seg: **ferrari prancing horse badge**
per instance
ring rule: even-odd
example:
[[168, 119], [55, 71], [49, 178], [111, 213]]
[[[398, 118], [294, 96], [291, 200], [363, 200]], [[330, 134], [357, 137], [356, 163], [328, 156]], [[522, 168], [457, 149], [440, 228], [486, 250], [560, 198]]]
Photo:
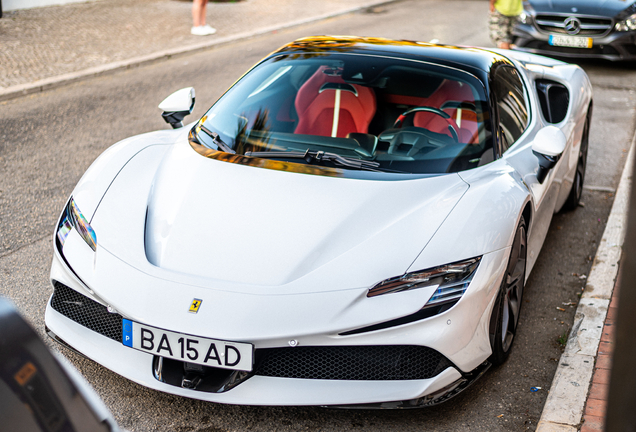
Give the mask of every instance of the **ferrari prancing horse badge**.
[[200, 299], [198, 299], [194, 298], [189, 309], [189, 312], [194, 313], [196, 314], [198, 311], [202, 302], [202, 300]]

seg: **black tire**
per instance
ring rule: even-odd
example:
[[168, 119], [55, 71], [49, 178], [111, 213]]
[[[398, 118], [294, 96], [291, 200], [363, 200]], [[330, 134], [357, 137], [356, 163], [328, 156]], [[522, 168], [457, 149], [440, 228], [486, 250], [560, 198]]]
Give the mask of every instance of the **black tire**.
[[510, 353], [516, 332], [519, 318], [525, 281], [527, 253], [527, 229], [525, 220], [522, 216], [517, 228], [506, 270], [491, 318], [490, 327], [492, 354], [489, 360], [494, 365], [499, 365], [505, 362]]
[[582, 135], [576, 172], [572, 187], [567, 199], [562, 208], [563, 211], [574, 211], [578, 206], [581, 199], [585, 176], [589, 142], [589, 129], [591, 120], [592, 108], [590, 105], [586, 118]]

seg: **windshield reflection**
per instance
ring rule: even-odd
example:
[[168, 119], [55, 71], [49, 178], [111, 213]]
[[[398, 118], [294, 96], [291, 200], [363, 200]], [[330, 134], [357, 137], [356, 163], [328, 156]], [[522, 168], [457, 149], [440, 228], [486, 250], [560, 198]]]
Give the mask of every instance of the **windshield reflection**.
[[[234, 157], [224, 156], [215, 158], [233, 162], [276, 169], [287, 166], [275, 163], [303, 165], [313, 174], [330, 175], [346, 170], [369, 169], [394, 173], [423, 174], [441, 174], [473, 168], [492, 161], [492, 135], [483, 87], [477, 78], [462, 70], [415, 61], [367, 55], [331, 53], [307, 54], [300, 56], [281, 55], [267, 60], [253, 69], [225, 94], [196, 125], [191, 134], [192, 145], [201, 153], [211, 154], [194, 146], [199, 144], [211, 150], [237, 153]], [[265, 158], [265, 152], [274, 152], [263, 161], [251, 160]], [[299, 158], [298, 154], [314, 155], [310, 157]], [[332, 155], [324, 159], [321, 154]]]

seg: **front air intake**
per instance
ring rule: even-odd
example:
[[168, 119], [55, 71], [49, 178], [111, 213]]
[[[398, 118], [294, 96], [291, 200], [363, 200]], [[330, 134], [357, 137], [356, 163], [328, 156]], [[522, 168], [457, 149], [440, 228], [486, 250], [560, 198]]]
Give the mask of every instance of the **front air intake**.
[[405, 345], [387, 346], [324, 346], [260, 349], [256, 350], [257, 360], [256, 375], [291, 378], [331, 380], [409, 380], [428, 379], [434, 377], [447, 368], [452, 366], [451, 362], [440, 353], [428, 347]]
[[54, 292], [51, 302], [51, 307], [58, 312], [81, 325], [89, 329], [105, 336], [119, 342], [122, 342], [122, 318], [119, 314], [113, 313], [109, 313], [106, 307], [59, 282], [54, 281]]

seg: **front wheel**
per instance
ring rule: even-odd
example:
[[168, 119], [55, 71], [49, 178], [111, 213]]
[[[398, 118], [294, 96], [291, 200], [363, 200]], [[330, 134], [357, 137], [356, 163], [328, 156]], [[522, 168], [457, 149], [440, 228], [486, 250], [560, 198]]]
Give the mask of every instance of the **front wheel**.
[[517, 228], [507, 267], [492, 315], [490, 326], [492, 353], [490, 360], [493, 365], [499, 365], [505, 362], [509, 355], [516, 332], [522, 300], [523, 291], [525, 282], [527, 250], [527, 230], [525, 220], [522, 216]]

